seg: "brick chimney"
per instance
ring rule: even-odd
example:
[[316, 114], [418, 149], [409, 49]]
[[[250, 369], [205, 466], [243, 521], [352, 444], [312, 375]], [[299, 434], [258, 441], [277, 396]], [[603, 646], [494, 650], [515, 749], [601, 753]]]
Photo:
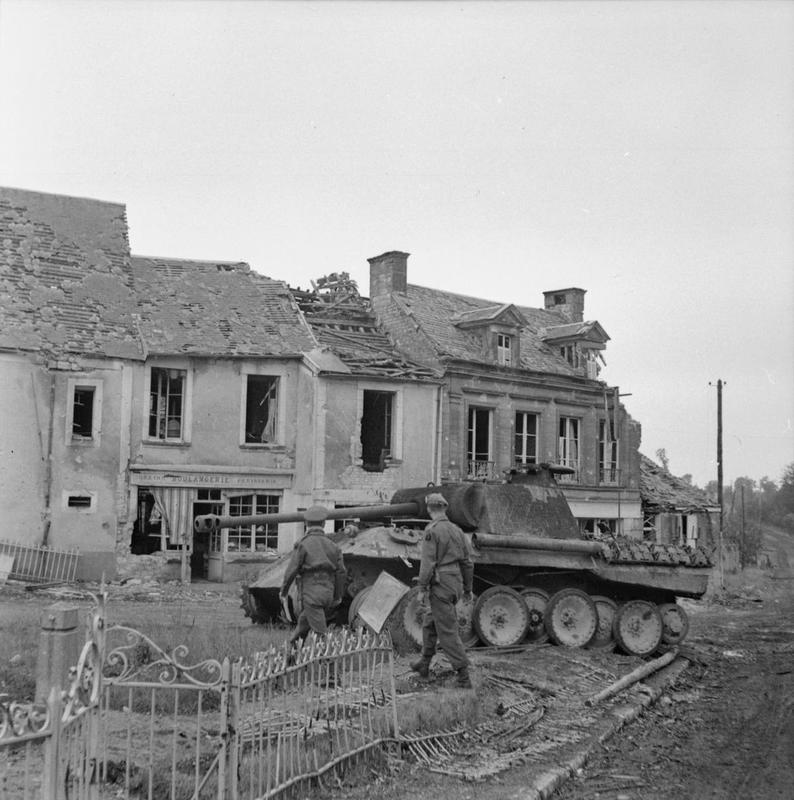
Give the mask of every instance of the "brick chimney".
[[370, 266], [370, 299], [387, 295], [393, 292], [407, 293], [407, 261], [409, 253], [398, 251], [390, 251], [368, 259]]
[[562, 313], [570, 322], [582, 322], [584, 318], [584, 297], [586, 290], [574, 287], [563, 289], [543, 292], [545, 309]]

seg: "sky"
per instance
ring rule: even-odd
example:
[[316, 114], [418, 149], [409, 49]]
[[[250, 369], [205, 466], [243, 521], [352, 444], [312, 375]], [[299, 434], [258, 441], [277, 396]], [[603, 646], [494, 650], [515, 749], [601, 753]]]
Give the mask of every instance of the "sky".
[[710, 0], [514, 2], [293, 2], [0, 0], [0, 185], [125, 203], [133, 254], [248, 262], [257, 271], [302, 287], [332, 271], [347, 271], [368, 294], [368, 258], [393, 249], [409, 252], [408, 283], [541, 308], [544, 291], [574, 286], [586, 289], [585, 319], [597, 319], [611, 337], [601, 378], [619, 388], [628, 412], [642, 424], [642, 452], [653, 458], [663, 447], [673, 474], [690, 474], [701, 487], [717, 477], [717, 387], [723, 381], [724, 477], [780, 478], [794, 450], [794, 2]]

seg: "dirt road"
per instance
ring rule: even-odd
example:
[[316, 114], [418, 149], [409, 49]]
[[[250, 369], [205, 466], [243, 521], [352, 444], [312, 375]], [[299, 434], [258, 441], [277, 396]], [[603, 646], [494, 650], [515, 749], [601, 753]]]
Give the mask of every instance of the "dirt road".
[[715, 798], [794, 799], [794, 580], [764, 581], [764, 585], [727, 598], [725, 605], [713, 605], [693, 614], [689, 641], [696, 660], [659, 702], [620, 735], [606, 743], [575, 780], [565, 785], [554, 797], [560, 800], [657, 800]]

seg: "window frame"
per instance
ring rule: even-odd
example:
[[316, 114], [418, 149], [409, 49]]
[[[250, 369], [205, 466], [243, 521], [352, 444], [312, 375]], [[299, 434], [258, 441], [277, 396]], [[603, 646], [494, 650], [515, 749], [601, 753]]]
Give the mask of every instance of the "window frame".
[[[282, 424], [282, 406], [283, 384], [282, 375], [275, 373], [264, 373], [252, 371], [245, 371], [242, 376], [241, 425], [241, 446], [256, 448], [264, 448], [279, 446], [283, 443]], [[272, 381], [271, 386], [275, 388], [275, 396], [272, 401], [273, 409], [272, 437], [266, 441], [248, 441], [249, 401], [249, 387], [252, 381], [267, 380]]]
[[[222, 553], [227, 554], [234, 554], [243, 553], [247, 554], [266, 553], [270, 551], [279, 552], [279, 523], [271, 523], [264, 526], [249, 525], [230, 527], [226, 530], [222, 542]], [[282, 493], [258, 491], [228, 494], [226, 498], [227, 504], [227, 516], [248, 516], [254, 514], [277, 513], [281, 510]], [[250, 510], [237, 514], [233, 512], [235, 505], [244, 503], [247, 498], [251, 498], [248, 506]], [[248, 548], [241, 547], [231, 548], [231, 543], [235, 541], [241, 544], [245, 536], [248, 538]], [[264, 545], [262, 549], [257, 549], [257, 540], [261, 535]], [[275, 539], [275, 546], [269, 546], [267, 541]], [[261, 527], [266, 529], [260, 534], [257, 529]], [[260, 505], [259, 498], [267, 498]]]
[[[472, 403], [467, 405], [466, 416], [466, 460], [467, 478], [491, 477], [495, 463], [494, 454], [494, 407], [480, 405]], [[479, 458], [483, 453], [477, 446], [477, 439], [479, 435], [477, 418], [481, 413], [485, 413], [487, 421], [487, 447], [486, 458]]]
[[[614, 485], [619, 483], [620, 479], [619, 438], [611, 439], [607, 440], [606, 435], [608, 421], [603, 419], [599, 419], [598, 458], [598, 469], [599, 483]], [[612, 452], [608, 467], [606, 458], [608, 444]]]
[[[65, 442], [67, 446], [83, 446], [96, 447], [100, 446], [103, 391], [103, 379], [75, 378], [68, 378], [67, 387], [67, 404], [65, 426]], [[76, 393], [81, 390], [91, 390], [93, 394], [91, 427], [92, 431], [90, 436], [76, 435], [73, 430], [74, 426], [76, 401]]]
[[496, 332], [495, 338], [496, 348], [496, 360], [498, 365], [509, 367], [513, 366], [513, 335], [502, 332]]
[[[356, 465], [367, 471], [384, 472], [388, 463], [393, 464], [402, 460], [403, 436], [403, 414], [404, 400], [402, 387], [386, 386], [382, 384], [373, 382], [360, 383], [357, 392], [357, 404], [356, 417], [357, 423], [356, 434], [353, 446], [353, 460]], [[384, 454], [379, 465], [364, 464], [364, 448], [362, 438], [364, 424], [365, 396], [366, 392], [374, 392], [388, 394], [392, 396], [391, 415], [390, 448], [380, 448], [389, 451], [388, 455]]]
[[[175, 362], [148, 363], [145, 373], [144, 400], [143, 441], [148, 444], [167, 445], [184, 445], [190, 443], [190, 435], [192, 416], [192, 397], [193, 371], [187, 363]], [[170, 372], [175, 371], [182, 373], [183, 380], [180, 436], [167, 436], [167, 424], [169, 416], [166, 409], [165, 419], [166, 423], [165, 429], [166, 435], [162, 437], [150, 435], [152, 386], [153, 370]], [[169, 379], [173, 376], [169, 375]]]
[[[581, 468], [581, 439], [582, 419], [579, 417], [562, 414], [558, 417], [557, 432], [557, 463], [562, 466], [570, 467], [575, 470], [573, 474], [563, 474], [558, 477], [563, 482], [578, 482]], [[575, 425], [575, 436], [571, 437], [567, 430], [563, 434], [562, 427], [569, 429]], [[571, 442], [575, 447], [575, 456], [571, 457], [569, 453]]]
[[[515, 410], [514, 421], [513, 450], [513, 464], [516, 466], [523, 466], [529, 464], [539, 464], [539, 445], [540, 415], [538, 412], [519, 410]], [[528, 433], [525, 428], [520, 434], [518, 428], [519, 417], [523, 418], [525, 427], [527, 418], [531, 417], [534, 421], [534, 433]], [[532, 440], [534, 447], [534, 453], [531, 460], [527, 459], [527, 440]], [[519, 453], [519, 436], [522, 440], [521, 454]]]

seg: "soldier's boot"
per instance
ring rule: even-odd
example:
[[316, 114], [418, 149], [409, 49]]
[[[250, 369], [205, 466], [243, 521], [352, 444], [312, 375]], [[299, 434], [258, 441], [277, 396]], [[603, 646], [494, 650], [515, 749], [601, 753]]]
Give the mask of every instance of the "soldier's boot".
[[457, 679], [456, 683], [459, 688], [469, 689], [473, 688], [469, 672], [468, 667], [464, 666], [457, 670]]
[[412, 671], [416, 672], [421, 678], [429, 678], [429, 670], [431, 662], [431, 659], [423, 655], [421, 658], [415, 661], [410, 664]]

